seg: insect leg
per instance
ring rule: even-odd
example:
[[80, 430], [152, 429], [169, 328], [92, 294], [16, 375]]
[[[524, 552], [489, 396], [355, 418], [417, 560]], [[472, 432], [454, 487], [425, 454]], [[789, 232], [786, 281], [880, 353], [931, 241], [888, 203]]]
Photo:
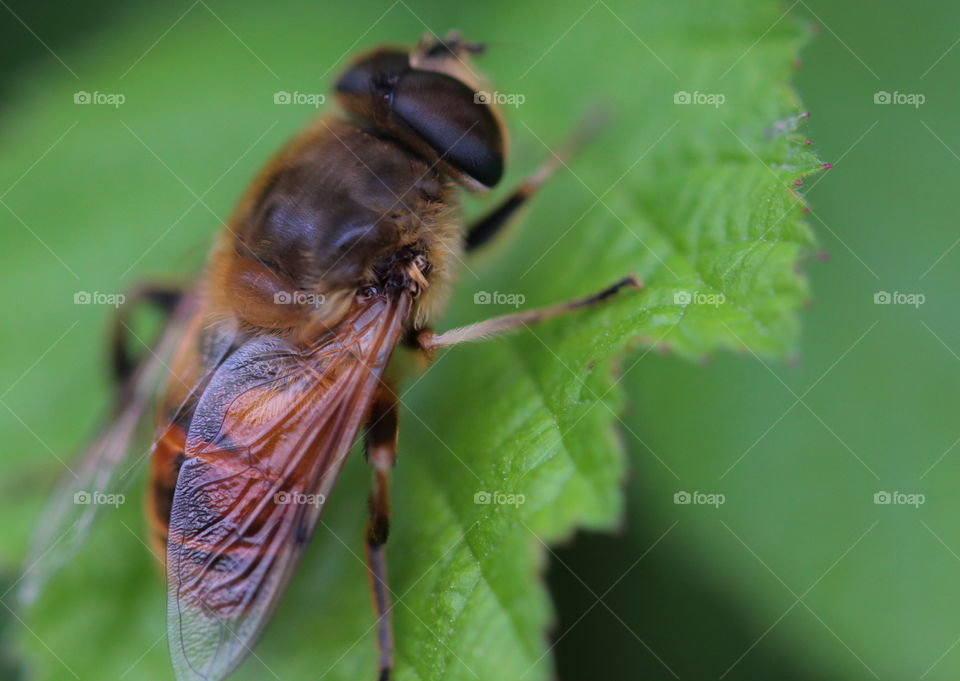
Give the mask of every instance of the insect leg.
[[365, 433], [366, 456], [373, 469], [373, 484], [369, 501], [370, 518], [366, 530], [366, 551], [375, 610], [377, 617], [379, 658], [378, 665], [378, 681], [388, 681], [391, 676], [393, 643], [391, 617], [391, 608], [385, 558], [385, 546], [389, 531], [389, 487], [391, 470], [396, 462], [398, 430], [398, 413], [395, 393], [387, 383], [382, 383], [374, 398]]
[[173, 311], [183, 292], [180, 288], [145, 284], [133, 289], [128, 300], [120, 307], [115, 317], [112, 332], [111, 354], [112, 372], [117, 385], [122, 387], [128, 382], [139, 364], [139, 358], [135, 358], [131, 350], [131, 339], [130, 322], [134, 310], [146, 303], [158, 308], [168, 316]]
[[543, 321], [571, 311], [594, 306], [611, 298], [625, 288], [641, 289], [642, 285], [635, 276], [630, 275], [596, 293], [586, 297], [541, 308], [534, 309], [494, 318], [437, 334], [427, 329], [421, 332], [417, 339], [422, 349], [428, 353], [442, 347], [483, 339], [512, 331], [525, 326]]
[[533, 174], [522, 180], [512, 192], [498, 205], [467, 228], [465, 239], [465, 250], [469, 252], [483, 245], [496, 236], [517, 212], [556, 171], [562, 165], [588, 142], [604, 124], [600, 112], [594, 112], [581, 123], [568, 140], [556, 153], [552, 153]]

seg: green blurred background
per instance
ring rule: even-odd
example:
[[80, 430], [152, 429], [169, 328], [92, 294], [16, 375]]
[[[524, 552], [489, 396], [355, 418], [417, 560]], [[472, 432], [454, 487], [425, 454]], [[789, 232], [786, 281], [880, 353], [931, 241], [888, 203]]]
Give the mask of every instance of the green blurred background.
[[[614, 535], [581, 535], [557, 551], [547, 574], [560, 614], [554, 631], [560, 678], [729, 679], [957, 679], [960, 675], [960, 505], [954, 492], [960, 473], [956, 390], [960, 376], [960, 319], [951, 312], [959, 282], [956, 211], [950, 207], [960, 175], [960, 130], [957, 126], [960, 6], [929, 0], [913, 3], [786, 2], [787, 22], [798, 16], [819, 28], [801, 55], [794, 83], [811, 115], [808, 131], [820, 156], [837, 167], [808, 181], [809, 217], [827, 257], [805, 263], [815, 299], [803, 315], [798, 357], [784, 364], [723, 353], [700, 365], [651, 352], [627, 376], [628, 407], [624, 420], [643, 442], [626, 433], [631, 462], [627, 514], [622, 531]], [[142, 10], [134, 3], [7, 2], [0, 9], [0, 96], [5, 102], [36, 86], [33, 77], [57, 66], [55, 54], [72, 53], [121, 28]], [[30, 292], [61, 266], [5, 214], [1, 217], [6, 260], [21, 270], [24, 291], [4, 294], [1, 334], [5, 356], [31, 358], [57, 338], [23, 337], [17, 319], [40, 320], [51, 312], [32, 303]], [[44, 429], [44, 440], [58, 453], [77, 445], [77, 431], [59, 432], [45, 425], [44, 391], [54, 378], [39, 370], [7, 397], [28, 420], [0, 410], [3, 437], [33, 456], [47, 456], [27, 431]], [[188, 271], [201, 261], [206, 236], [179, 238], [179, 250], [161, 248], [134, 271], [158, 272], [172, 258], [171, 273]], [[555, 6], [534, 30], [537, 45], [547, 44], [591, 5]], [[96, 156], [87, 162], [99, 175], [145, 173], [158, 184], [158, 198], [176, 191], [176, 181], [157, 164], [100, 169]], [[188, 3], [158, 18], [155, 35], [180, 16], [176, 30], [189, 31], [217, 19]], [[75, 357], [90, 357], [103, 329], [87, 317], [66, 342]], [[723, 493], [727, 502], [719, 508], [674, 505], [673, 494], [679, 490]], [[436, 30], [464, 19], [438, 2], [413, 4]], [[36, 481], [3, 479], [0, 494], [36, 510], [29, 493]], [[873, 503], [877, 491], [922, 493], [926, 501], [920, 508]], [[78, 249], [94, 260], [105, 248], [128, 253], [136, 240], [120, 231], [111, 244], [89, 243]], [[924, 294], [921, 307], [874, 304], [878, 291]], [[922, 106], [875, 104], [877, 91], [923, 94]], [[77, 396], [79, 412], [68, 423], [92, 423], [101, 403]], [[240, 173], [209, 196], [210, 205], [229, 207]], [[18, 678], [17, 662], [6, 645], [0, 652], [0, 678]], [[109, 196], [119, 217], [126, 197], [111, 196], [109, 182], [88, 198], [92, 206]], [[27, 367], [14, 361], [3, 367], [5, 383], [13, 383]], [[208, 186], [215, 178], [192, 178], [188, 167], [176, 168], [191, 186]], [[19, 556], [0, 556], [0, 566], [11, 581]], [[0, 115], [0, 147], [18, 134]], [[0, 637], [21, 625], [0, 611]], [[185, 131], [185, 138], [204, 154], [202, 133]], [[224, 61], [253, 58], [240, 44]], [[49, 205], [36, 208], [56, 215], [57, 192], [51, 187]], [[528, 62], [534, 51], [518, 41], [511, 46]], [[77, 370], [96, 377], [101, 368], [85, 360]], [[270, 132], [273, 145], [294, 128]], [[6, 532], [25, 532], [20, 516]], [[514, 26], [503, 32], [515, 39], [526, 29]], [[63, 132], [50, 126], [50, 143]], [[407, 15], [409, 30], [423, 29]]]

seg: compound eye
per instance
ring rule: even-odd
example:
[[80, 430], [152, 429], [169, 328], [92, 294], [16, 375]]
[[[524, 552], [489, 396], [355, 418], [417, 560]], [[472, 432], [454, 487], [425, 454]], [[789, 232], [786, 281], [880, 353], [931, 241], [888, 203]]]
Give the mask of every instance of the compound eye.
[[393, 112], [449, 164], [487, 187], [495, 186], [502, 177], [504, 160], [504, 143], [501, 127], [492, 110], [478, 96], [475, 92], [461, 81], [441, 73], [421, 70], [410, 70], [400, 75], [394, 88], [391, 106]]
[[397, 79], [404, 71], [409, 70], [409, 55], [403, 51], [378, 51], [349, 67], [338, 80], [335, 87], [337, 93], [347, 95], [364, 95], [377, 94], [383, 96], [389, 95], [390, 90]]

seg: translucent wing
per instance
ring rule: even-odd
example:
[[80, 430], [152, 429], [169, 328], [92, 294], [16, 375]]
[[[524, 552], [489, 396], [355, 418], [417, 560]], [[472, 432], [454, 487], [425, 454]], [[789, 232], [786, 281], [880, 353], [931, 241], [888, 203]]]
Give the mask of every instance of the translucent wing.
[[168, 630], [172, 660], [178, 681], [220, 680], [233, 670], [250, 649], [286, 586], [369, 408], [370, 401], [409, 312], [409, 297], [405, 293], [393, 299], [379, 297], [356, 307], [336, 329], [308, 348], [297, 348], [274, 336], [256, 336], [236, 350], [219, 368], [199, 400], [187, 436], [185, 457], [174, 494], [167, 546]]
[[67, 475], [62, 479], [43, 512], [30, 544], [18, 595], [24, 604], [32, 602], [48, 580], [82, 545], [102, 504], [98, 503], [104, 496], [121, 493], [134, 477], [120, 465], [128, 456], [138, 427], [150, 413], [154, 396], [167, 370], [167, 365], [197, 309], [196, 299], [191, 295], [185, 295], [165, 327], [155, 348], [150, 351], [120, 394], [116, 407], [110, 418]]

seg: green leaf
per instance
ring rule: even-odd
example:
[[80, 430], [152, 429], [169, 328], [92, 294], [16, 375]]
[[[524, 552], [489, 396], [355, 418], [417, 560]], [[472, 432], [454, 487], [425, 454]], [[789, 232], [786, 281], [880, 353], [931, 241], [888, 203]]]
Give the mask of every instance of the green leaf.
[[[787, 84], [804, 32], [773, 2], [601, 2], [582, 14], [539, 2], [456, 9], [358, 2], [345, 9], [285, 2], [255, 8], [197, 5], [166, 34], [180, 13], [157, 10], [124, 18], [98, 38], [65, 54], [79, 81], [54, 65], [23, 78], [16, 101], [5, 112], [8, 141], [0, 172], [4, 186], [17, 182], [5, 200], [15, 215], [0, 262], [4, 291], [43, 276], [49, 287], [3, 301], [5, 317], [25, 320], [18, 335], [3, 338], [9, 353], [0, 370], [9, 385], [61, 334], [66, 334], [9, 394], [10, 455], [3, 460], [3, 495], [12, 521], [0, 531], [5, 568], [11, 571], [42, 500], [35, 490], [63, 471], [54, 456], [76, 444], [106, 398], [99, 365], [87, 362], [110, 310], [72, 305], [74, 291], [119, 292], [146, 272], [191, 272], [252, 171], [314, 110], [273, 104], [274, 91], [324, 92], [344, 54], [382, 42], [411, 42], [428, 26], [440, 33], [453, 26], [492, 45], [482, 62], [500, 93], [523, 95], [524, 103], [504, 112], [514, 137], [508, 186], [537, 167], [591, 106], [602, 103], [614, 120], [598, 141], [552, 181], [504, 241], [468, 263], [440, 329], [513, 311], [505, 305], [474, 303], [479, 292], [507, 294], [527, 308], [590, 293], [631, 272], [645, 280], [646, 289], [505, 339], [444, 351], [431, 371], [405, 385], [400, 461], [394, 483], [394, 524], [389, 551], [399, 679], [546, 679], [553, 671], [547, 635], [552, 609], [540, 578], [548, 546], [580, 527], [613, 528], [620, 518], [625, 460], [615, 432], [622, 400], [613, 367], [633, 370], [650, 347], [694, 358], [725, 347], [781, 357], [795, 348], [798, 309], [808, 294], [797, 264], [814, 246], [794, 184], [819, 166], [797, 129], [802, 109]], [[127, 504], [105, 515], [89, 546], [55, 581], [18, 630], [20, 649], [38, 679], [84, 678], [169, 679], [163, 620], [163, 585], [146, 547], [136, 493]], [[263, 640], [235, 678], [374, 678], [375, 644], [361, 546], [368, 473], [360, 456], [352, 458], [289, 594]], [[72, 104], [77, 90], [124, 94], [121, 107]], [[511, 495], [516, 504], [476, 503], [493, 494]]]

